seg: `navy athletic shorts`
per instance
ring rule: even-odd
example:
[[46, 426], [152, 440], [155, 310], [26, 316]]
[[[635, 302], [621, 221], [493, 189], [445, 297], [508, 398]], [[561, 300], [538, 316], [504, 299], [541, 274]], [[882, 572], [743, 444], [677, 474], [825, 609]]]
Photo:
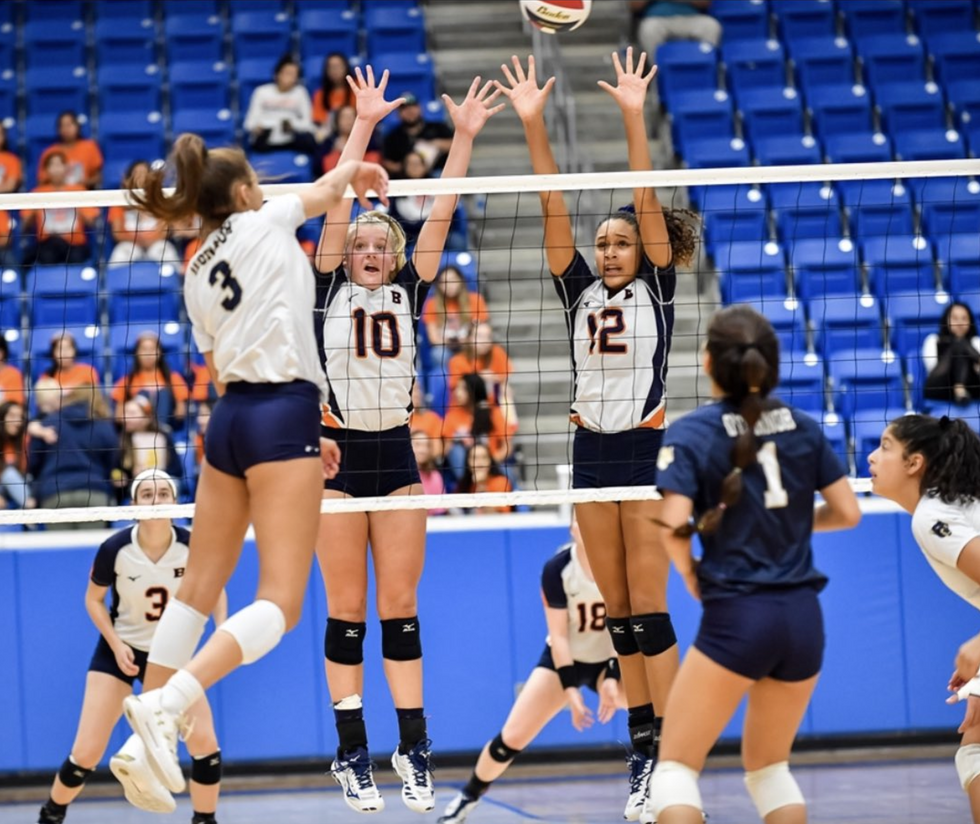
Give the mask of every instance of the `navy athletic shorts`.
[[652, 486], [656, 484], [657, 461], [664, 434], [663, 429], [643, 428], [614, 433], [599, 433], [580, 427], [574, 433], [573, 456], [573, 489], [624, 486]]
[[383, 431], [365, 431], [324, 427], [321, 436], [337, 441], [341, 452], [341, 465], [337, 476], [324, 482], [324, 489], [340, 491], [352, 497], [384, 497], [403, 487], [421, 483], [420, 476], [411, 441], [410, 427], [406, 425]]
[[790, 682], [806, 680], [818, 674], [822, 666], [825, 643], [822, 613], [817, 592], [814, 588], [807, 586], [787, 589], [770, 589], [706, 601], [699, 629], [694, 646], [716, 663], [737, 674], [755, 680], [767, 678]]
[[[573, 665], [575, 682], [578, 687], [586, 687], [597, 693], [598, 678], [607, 669], [608, 661], [597, 663], [589, 663], [574, 661]], [[550, 646], [546, 645], [536, 667], [557, 671]]]
[[112, 651], [105, 639], [100, 636], [89, 666], [89, 671], [108, 674], [132, 686], [137, 679], [142, 683], [145, 677], [147, 664], [148, 652], [134, 649], [134, 661], [139, 669], [138, 675], [134, 676], [124, 674], [119, 667]]
[[235, 382], [227, 384], [226, 393], [214, 406], [205, 437], [205, 455], [209, 463], [217, 469], [235, 477], [244, 478], [247, 469], [259, 464], [320, 456], [319, 431], [321, 411], [319, 391], [314, 384], [306, 381], [295, 381], [288, 383], [257, 383]]

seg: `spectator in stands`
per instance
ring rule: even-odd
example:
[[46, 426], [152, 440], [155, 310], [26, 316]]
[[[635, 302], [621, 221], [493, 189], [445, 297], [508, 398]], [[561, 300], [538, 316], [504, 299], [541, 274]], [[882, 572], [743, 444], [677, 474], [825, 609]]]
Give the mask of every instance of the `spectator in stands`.
[[2, 495], [0, 506], [12, 504], [18, 508], [30, 508], [34, 505], [26, 478], [27, 474], [27, 416], [24, 408], [20, 403], [7, 401], [0, 404], [0, 453], [3, 459], [3, 468], [0, 472], [0, 488]]
[[722, 29], [718, 20], [707, 14], [712, 0], [630, 0], [630, 6], [638, 23], [637, 38], [642, 48], [655, 63], [658, 46], [670, 40], [694, 40], [708, 43], [717, 47], [721, 41]]
[[[132, 207], [114, 206], [109, 209], [108, 218], [115, 244], [108, 261], [109, 265], [125, 264], [135, 261], [167, 262], [177, 266], [180, 262], [180, 256], [176, 248], [168, 239], [167, 226], [148, 213]], [[122, 181], [123, 188], [142, 188], [143, 182], [150, 168], [146, 160], [136, 160], [128, 167]]]
[[84, 385], [99, 386], [100, 382], [98, 371], [92, 365], [76, 361], [77, 353], [77, 344], [74, 337], [70, 332], [62, 331], [52, 336], [49, 354], [51, 366], [42, 374], [46, 377], [51, 378], [64, 390]]
[[212, 380], [210, 372], [204, 363], [192, 362], [191, 366], [193, 382], [190, 394], [191, 400], [197, 403], [205, 402], [211, 404], [217, 401], [218, 397], [217, 391]]
[[157, 334], [151, 331], [143, 331], [138, 337], [133, 349], [133, 359], [129, 372], [115, 383], [111, 395], [116, 411], [116, 420], [121, 423], [127, 402], [139, 396], [146, 396], [160, 421], [177, 426], [185, 420], [190, 392], [185, 379], [169, 367]]
[[[356, 118], [356, 109], [352, 106], [345, 105], [334, 110], [330, 115], [331, 133], [326, 139], [323, 149], [322, 172], [326, 173], [335, 168], [340, 159], [341, 155], [353, 128]], [[376, 130], [370, 140], [364, 155], [364, 162], [381, 163], [380, 143]]]
[[[33, 427], [46, 416], [54, 413], [60, 408], [62, 397], [68, 390], [64, 389], [55, 378], [43, 374], [34, 385], [33, 397], [37, 412], [37, 421], [33, 421], [29, 426]], [[32, 437], [43, 437], [42, 433], [36, 432], [29, 427], [28, 434]], [[49, 443], [54, 441], [46, 437]]]
[[443, 419], [438, 413], [426, 407], [425, 396], [420, 382], [416, 380], [412, 392], [412, 399], [413, 409], [410, 420], [410, 427], [412, 434], [421, 433], [427, 436], [430, 441], [430, 451], [433, 457], [437, 461], [441, 460], [443, 453], [442, 437]]
[[443, 269], [435, 283], [435, 288], [424, 306], [422, 318], [432, 349], [432, 361], [436, 368], [445, 367], [452, 355], [459, 350], [473, 323], [489, 321], [489, 312], [482, 296], [476, 292], [470, 292], [462, 274], [454, 266], [448, 266]]
[[24, 377], [22, 371], [9, 363], [9, 346], [4, 336], [0, 332], [0, 402], [12, 402], [24, 406], [26, 402], [24, 387]]
[[6, 128], [0, 122], [0, 194], [8, 194], [19, 190], [23, 182], [23, 168], [19, 156], [8, 146], [8, 136]]
[[[437, 465], [437, 459], [433, 452], [433, 440], [424, 431], [414, 431], [412, 435], [412, 444], [415, 457], [418, 467], [424, 495], [440, 495], [445, 493], [445, 483], [442, 475]], [[430, 515], [442, 515], [448, 511], [444, 508], [435, 508], [427, 510]]]
[[[457, 492], [466, 494], [496, 492], [510, 492], [513, 488], [511, 483], [492, 456], [491, 451], [485, 444], [477, 443], [470, 447], [465, 457], [465, 470], [461, 479]], [[475, 511], [479, 514], [492, 514], [514, 512], [513, 506], [500, 506], [498, 507], [480, 507]]]
[[[423, 225], [431, 212], [435, 199], [432, 195], [415, 195], [391, 198], [390, 214], [398, 220], [405, 230], [409, 249], [413, 248]], [[426, 158], [418, 151], [412, 150], [405, 156], [403, 164], [403, 177], [408, 180], [424, 180], [432, 177]], [[460, 251], [467, 249], [467, 238], [460, 217], [463, 208], [460, 204], [455, 211], [445, 247], [449, 251]]]
[[120, 502], [126, 498], [133, 478], [148, 469], [157, 468], [163, 469], [176, 479], [183, 475], [179, 457], [176, 451], [170, 429], [158, 421], [151, 401], [143, 395], [138, 395], [125, 402], [122, 418], [123, 427], [119, 443], [119, 466], [113, 477]]
[[[57, 436], [52, 443], [32, 438], [28, 451], [28, 468], [33, 481], [33, 496], [42, 508], [108, 506], [111, 502], [111, 476], [118, 462], [118, 436], [108, 416], [107, 404], [100, 391], [94, 385], [76, 385], [68, 392], [60, 409], [42, 419], [41, 425], [54, 430]], [[59, 528], [83, 530], [107, 528], [104, 522], [62, 524]]]
[[504, 348], [494, 342], [492, 327], [488, 321], [472, 325], [460, 351], [451, 358], [448, 365], [448, 379], [450, 391], [454, 390], [463, 375], [475, 373], [482, 377], [487, 387], [490, 403], [502, 409], [508, 430], [512, 435], [517, 429], [517, 415], [509, 382], [510, 376], [513, 372], [513, 365]]
[[923, 344], [923, 361], [928, 372], [923, 393], [927, 399], [947, 402], [966, 403], [980, 399], [980, 340], [972, 311], [966, 304], [955, 302], [947, 307], [940, 321], [940, 332], [927, 337]]
[[469, 374], [462, 377], [452, 394], [452, 401], [444, 419], [442, 432], [444, 453], [455, 478], [462, 479], [466, 466], [466, 453], [475, 442], [487, 445], [494, 462], [503, 463], [510, 454], [510, 440], [505, 421], [500, 409], [489, 404], [486, 386], [482, 378], [476, 374]]
[[[89, 207], [74, 208], [53, 205], [41, 210], [26, 210], [22, 212], [25, 233], [35, 236], [34, 262], [44, 265], [57, 264], [79, 264], [91, 260], [91, 252], [86, 232], [99, 218], [99, 208]], [[66, 176], [68, 168], [66, 154], [60, 149], [46, 153], [44, 167], [47, 182], [34, 188], [35, 193], [85, 190], [84, 186], [66, 182]]]
[[300, 83], [300, 66], [293, 57], [287, 54], [280, 58], [274, 68], [274, 82], [258, 86], [253, 93], [244, 123], [244, 129], [249, 135], [251, 147], [256, 152], [291, 151], [303, 153], [312, 158], [316, 151], [311, 100], [306, 87]]
[[103, 156], [98, 144], [92, 140], [81, 137], [81, 128], [78, 115], [71, 111], [65, 111], [58, 115], [57, 122], [58, 142], [45, 149], [39, 160], [39, 182], [43, 184], [49, 182], [50, 172], [47, 168], [47, 160], [52, 153], [61, 152], [64, 156], [67, 167], [63, 182], [85, 188], [98, 188], [101, 183]]
[[389, 131], [385, 137], [383, 149], [383, 164], [392, 176], [404, 176], [405, 159], [412, 150], [422, 155], [431, 169], [442, 171], [453, 137], [452, 129], [445, 122], [428, 121], [423, 118], [422, 109], [417, 97], [411, 93], [403, 93], [399, 112], [400, 123]]
[[353, 108], [355, 104], [355, 96], [347, 81], [347, 77], [351, 74], [351, 66], [347, 57], [339, 52], [332, 52], [325, 57], [322, 66], [320, 87], [314, 92], [312, 103], [312, 121], [324, 131], [323, 138], [330, 133], [336, 134], [335, 114], [341, 109], [347, 107]]

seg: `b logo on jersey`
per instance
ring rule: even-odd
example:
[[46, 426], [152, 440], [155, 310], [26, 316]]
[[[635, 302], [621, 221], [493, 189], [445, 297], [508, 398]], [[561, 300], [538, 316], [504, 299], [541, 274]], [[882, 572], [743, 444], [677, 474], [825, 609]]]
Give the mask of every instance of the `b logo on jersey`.
[[626, 288], [624, 294], [624, 300], [628, 300], [633, 298], [634, 294], [632, 289], [628, 288]]
[[675, 457], [674, 446], [662, 446], [658, 453], [657, 466], [658, 470], [663, 471], [667, 469], [674, 461]]
[[946, 538], [951, 536], [952, 532], [948, 524], [938, 520], [932, 527], [931, 529], [934, 534], [941, 538]]
[[184, 576], [185, 568], [174, 568], [174, 578], [180, 578]]

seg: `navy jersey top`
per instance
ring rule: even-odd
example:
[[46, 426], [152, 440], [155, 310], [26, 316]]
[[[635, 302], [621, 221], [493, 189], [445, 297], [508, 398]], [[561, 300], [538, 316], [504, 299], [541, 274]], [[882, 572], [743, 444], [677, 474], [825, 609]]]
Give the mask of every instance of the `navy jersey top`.
[[673, 328], [676, 275], [673, 265], [659, 269], [643, 254], [636, 280], [613, 292], [597, 277], [581, 254], [577, 251], [568, 269], [553, 279], [564, 308], [571, 345], [575, 387], [571, 415], [573, 422], [597, 432], [619, 432], [642, 427], [663, 428], [667, 362]]
[[[760, 444], [758, 461], [745, 470], [743, 491], [738, 503], [726, 510], [716, 533], [700, 536], [704, 552], [697, 572], [704, 601], [768, 588], [810, 585], [821, 590], [828, 579], [814, 567], [811, 544], [815, 493], [845, 476], [844, 468], [814, 418], [790, 407], [781, 407], [765, 412], [754, 429]], [[734, 438], [747, 426], [733, 404], [723, 401], [699, 408], [668, 428], [658, 460], [658, 488], [692, 498], [696, 516], [718, 505], [723, 480], [732, 468], [731, 454]]]

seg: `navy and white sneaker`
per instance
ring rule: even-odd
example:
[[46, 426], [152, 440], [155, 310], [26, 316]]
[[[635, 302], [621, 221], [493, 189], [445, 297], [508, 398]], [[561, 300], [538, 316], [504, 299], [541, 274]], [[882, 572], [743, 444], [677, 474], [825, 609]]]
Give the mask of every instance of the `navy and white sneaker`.
[[403, 755], [397, 749], [391, 758], [392, 767], [403, 782], [402, 797], [405, 804], [410, 810], [421, 813], [431, 811], [435, 805], [431, 761], [431, 740], [423, 739], [414, 746], [408, 753]]
[[460, 791], [447, 806], [442, 816], [437, 820], [437, 824], [462, 824], [467, 818], [470, 813], [477, 807], [480, 802], [480, 798], [473, 798]]
[[374, 779], [374, 767], [367, 749], [358, 747], [333, 761], [331, 768], [331, 774], [344, 791], [344, 800], [352, 809], [360, 813], [374, 813], [383, 811], [385, 804]]
[[627, 757], [627, 763], [630, 771], [629, 778], [629, 797], [622, 817], [627, 821], [638, 821], [649, 794], [650, 778], [656, 761], [651, 758], [647, 758], [631, 750]]

